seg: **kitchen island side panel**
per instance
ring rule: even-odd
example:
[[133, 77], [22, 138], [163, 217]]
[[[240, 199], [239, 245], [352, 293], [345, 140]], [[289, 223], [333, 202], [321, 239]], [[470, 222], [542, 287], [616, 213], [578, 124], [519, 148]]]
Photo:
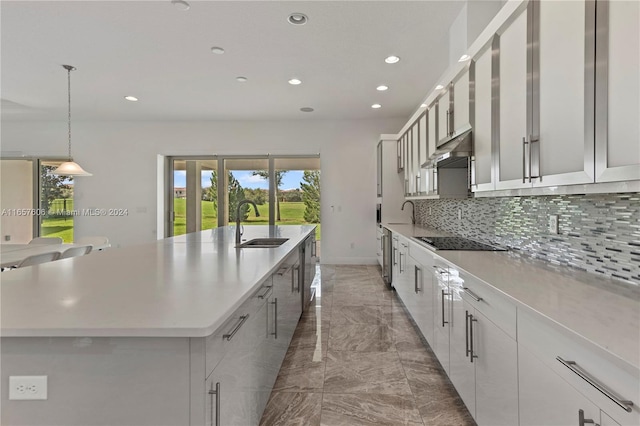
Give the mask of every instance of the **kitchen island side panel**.
[[[88, 426], [92, 425], [131, 426], [189, 425], [190, 404], [190, 357], [189, 338], [87, 337], [2, 337], [1, 342], [2, 367], [1, 372], [1, 425]], [[9, 376], [36, 376], [47, 375], [48, 400], [9, 400]]]

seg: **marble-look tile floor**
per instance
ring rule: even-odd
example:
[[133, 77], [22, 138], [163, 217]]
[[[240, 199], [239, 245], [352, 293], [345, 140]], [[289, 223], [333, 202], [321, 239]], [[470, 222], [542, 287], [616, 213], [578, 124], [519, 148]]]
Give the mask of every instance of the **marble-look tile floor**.
[[324, 425], [328, 426], [389, 425], [476, 425], [430, 348], [423, 343], [394, 291], [384, 285], [377, 266], [344, 265], [328, 266], [322, 265], [320, 287], [314, 306], [302, 315], [261, 421], [263, 426], [290, 425]]

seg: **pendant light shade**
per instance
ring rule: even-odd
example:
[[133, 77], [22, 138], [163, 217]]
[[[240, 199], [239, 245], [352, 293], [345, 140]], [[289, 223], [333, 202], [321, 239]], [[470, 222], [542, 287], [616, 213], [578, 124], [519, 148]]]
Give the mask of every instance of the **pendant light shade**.
[[72, 161], [71, 150], [71, 99], [70, 76], [71, 71], [75, 70], [76, 68], [70, 65], [62, 65], [67, 70], [68, 76], [68, 161], [61, 164], [54, 170], [48, 173], [52, 175], [71, 176], [92, 176], [92, 174], [87, 172], [78, 164]]

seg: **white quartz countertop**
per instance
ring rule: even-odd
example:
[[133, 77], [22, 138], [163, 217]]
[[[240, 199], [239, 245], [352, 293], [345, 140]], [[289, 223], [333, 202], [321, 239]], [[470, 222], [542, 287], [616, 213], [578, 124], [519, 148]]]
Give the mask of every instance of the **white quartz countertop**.
[[244, 239], [271, 237], [288, 238], [287, 242], [277, 248], [234, 248], [235, 225], [166, 239], [150, 243], [109, 250], [0, 273], [0, 293], [1, 299], [0, 326], [1, 336], [97, 336], [202, 337], [212, 333], [275, 271], [277, 267], [316, 227], [307, 225], [283, 226], [244, 226]]
[[[441, 250], [433, 252], [443, 260], [479, 279], [510, 297], [521, 308], [526, 307], [569, 329], [635, 367], [640, 369], [640, 290], [632, 285], [587, 273], [574, 268], [552, 265], [514, 252], [458, 251]], [[436, 236], [437, 231], [419, 227], [384, 226], [407, 237], [418, 236]]]

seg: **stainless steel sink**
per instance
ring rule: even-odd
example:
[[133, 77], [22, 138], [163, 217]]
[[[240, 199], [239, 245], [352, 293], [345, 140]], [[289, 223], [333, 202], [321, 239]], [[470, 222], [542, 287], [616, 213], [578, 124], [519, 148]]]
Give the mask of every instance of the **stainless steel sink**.
[[288, 238], [256, 238], [245, 242], [237, 246], [239, 248], [272, 248], [277, 247], [288, 241]]

